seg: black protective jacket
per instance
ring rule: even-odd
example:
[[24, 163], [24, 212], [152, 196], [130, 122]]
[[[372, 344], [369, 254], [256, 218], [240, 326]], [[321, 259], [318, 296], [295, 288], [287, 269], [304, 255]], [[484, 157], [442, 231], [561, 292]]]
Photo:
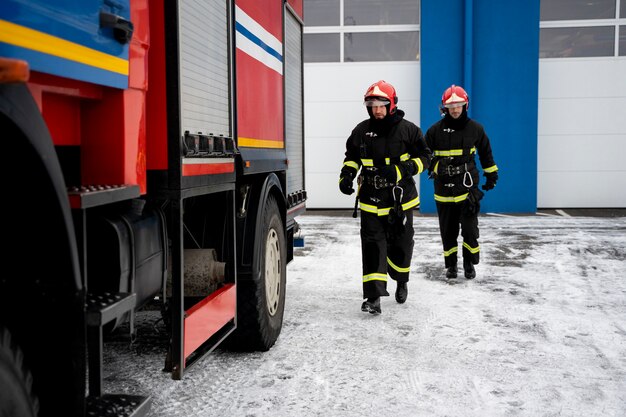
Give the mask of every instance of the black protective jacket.
[[[387, 215], [394, 204], [392, 191], [393, 187], [389, 186], [377, 187], [371, 178], [376, 176], [380, 169], [385, 165], [402, 163], [415, 163], [414, 173], [418, 174], [429, 168], [432, 155], [430, 150], [427, 146], [420, 128], [413, 123], [404, 119], [405, 112], [398, 110], [392, 115], [387, 117], [384, 122], [368, 119], [361, 122], [353, 130], [346, 143], [345, 157], [342, 172], [350, 171], [352, 178], [356, 177], [356, 173], [361, 169], [359, 197], [361, 210], [379, 215]], [[414, 178], [410, 175], [406, 175], [397, 183], [402, 189], [403, 193], [401, 201], [403, 210], [409, 210], [419, 205], [419, 199]]]
[[469, 189], [478, 187], [479, 181], [479, 172], [476, 166], [475, 157], [477, 152], [483, 172], [487, 173], [496, 172], [498, 169], [494, 161], [490, 142], [481, 124], [469, 118], [459, 121], [449, 122], [449, 116], [432, 125], [428, 130], [425, 138], [428, 145], [433, 151], [434, 155], [430, 170], [434, 176], [434, 185], [435, 201], [442, 203], [459, 203], [465, 201], [468, 196]]

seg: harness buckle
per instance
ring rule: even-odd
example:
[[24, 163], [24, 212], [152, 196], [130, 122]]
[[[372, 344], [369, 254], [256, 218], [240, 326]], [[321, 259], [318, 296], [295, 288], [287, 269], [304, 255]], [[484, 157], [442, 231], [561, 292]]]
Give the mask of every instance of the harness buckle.
[[376, 190], [380, 189], [385, 188], [387, 183], [385, 178], [378, 175], [375, 175], [373, 178], [373, 185]]
[[[452, 165], [447, 165], [446, 168], [445, 173], [449, 176], [455, 176], [461, 174], [463, 170], [462, 169], [463, 166], [459, 165], [456, 166]], [[465, 171], [467, 171], [467, 164], [465, 164]]]

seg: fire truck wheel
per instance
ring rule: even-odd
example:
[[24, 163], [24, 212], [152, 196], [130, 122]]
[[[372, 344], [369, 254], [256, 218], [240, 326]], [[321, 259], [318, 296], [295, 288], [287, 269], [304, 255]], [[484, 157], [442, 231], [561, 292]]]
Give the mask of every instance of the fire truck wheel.
[[258, 252], [255, 254], [259, 267], [253, 274], [252, 281], [238, 283], [238, 315], [237, 329], [231, 340], [230, 347], [235, 350], [254, 351], [267, 351], [274, 345], [280, 333], [282, 326], [285, 301], [286, 269], [286, 243], [284, 229], [276, 199], [270, 195], [263, 209], [263, 222], [259, 238]]
[[0, 386], [3, 387], [0, 391], [0, 416], [6, 416], [23, 417], [36, 416], [38, 413], [38, 404], [31, 392], [32, 379], [29, 372], [24, 369], [23, 359], [23, 355], [19, 348], [11, 343], [11, 336], [7, 329], [0, 327]]

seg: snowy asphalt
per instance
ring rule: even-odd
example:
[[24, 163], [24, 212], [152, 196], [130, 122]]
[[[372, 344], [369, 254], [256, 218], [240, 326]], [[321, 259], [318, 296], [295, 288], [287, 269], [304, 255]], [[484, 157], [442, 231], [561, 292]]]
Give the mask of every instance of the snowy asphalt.
[[407, 304], [397, 304], [393, 297], [395, 283], [389, 282], [390, 296], [382, 301], [383, 315], [375, 316], [361, 312], [361, 267], [358, 219], [350, 218], [350, 212], [310, 212], [298, 218], [305, 243], [288, 267], [287, 299], [283, 329], [276, 345], [266, 353], [234, 353], [218, 349], [187, 371], [182, 381], [175, 381], [162, 371], [165, 353], [165, 330], [156, 311], [138, 312], [138, 340], [131, 348], [124, 337], [114, 337], [105, 344], [105, 392], [152, 395], [151, 416], [460, 416], [626, 416], [626, 212], [618, 210], [594, 212], [550, 211], [528, 216], [480, 215], [481, 259], [475, 280], [445, 280], [436, 216], [417, 215], [415, 219], [416, 242]]

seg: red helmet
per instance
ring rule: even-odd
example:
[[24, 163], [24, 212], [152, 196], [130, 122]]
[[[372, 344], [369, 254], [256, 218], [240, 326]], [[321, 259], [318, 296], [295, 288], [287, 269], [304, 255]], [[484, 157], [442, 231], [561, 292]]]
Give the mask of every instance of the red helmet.
[[390, 114], [396, 111], [397, 98], [395, 88], [390, 84], [382, 80], [380, 80], [369, 87], [364, 95], [365, 105], [369, 107], [381, 105], [388, 105], [388, 113]]
[[442, 107], [447, 108], [460, 107], [458, 106], [466, 105], [466, 111], [469, 107], [469, 97], [464, 89], [459, 86], [453, 85], [444, 91], [442, 98]]

